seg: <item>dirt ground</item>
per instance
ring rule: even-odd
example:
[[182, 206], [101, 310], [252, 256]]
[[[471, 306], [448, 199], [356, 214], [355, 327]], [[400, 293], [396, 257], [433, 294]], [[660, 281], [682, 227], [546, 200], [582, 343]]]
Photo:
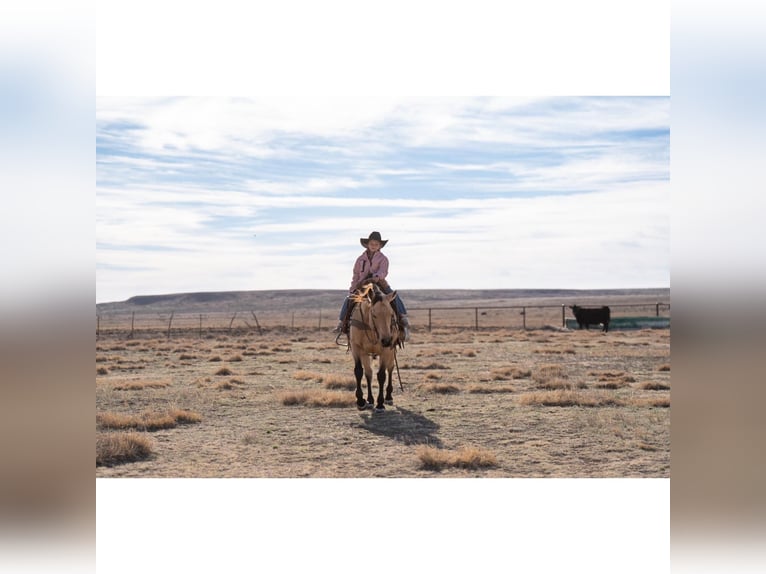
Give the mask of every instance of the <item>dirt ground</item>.
[[[201, 420], [159, 430], [133, 429], [150, 440], [152, 454], [144, 460], [96, 467], [96, 477], [670, 477], [670, 330], [571, 331], [548, 328], [537, 330], [505, 330], [483, 331], [447, 329], [413, 333], [412, 341], [397, 353], [403, 392], [394, 371], [394, 404], [383, 413], [356, 410], [353, 394], [353, 361], [345, 346], [337, 346], [330, 331], [266, 331], [262, 334], [216, 335], [127, 340], [123, 335], [101, 336], [96, 346], [96, 438], [121, 431], [103, 425], [104, 415], [136, 415], [180, 409], [198, 414]], [[474, 447], [493, 456], [493, 465], [428, 467], [421, 458], [424, 445], [450, 453]], [[327, 406], [285, 399], [291, 393], [307, 397], [335, 397]]]

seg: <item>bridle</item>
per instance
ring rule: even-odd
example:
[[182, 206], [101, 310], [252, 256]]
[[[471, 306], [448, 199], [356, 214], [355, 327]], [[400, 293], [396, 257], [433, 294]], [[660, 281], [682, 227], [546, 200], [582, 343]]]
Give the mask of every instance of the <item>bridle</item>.
[[[366, 303], [361, 301], [359, 309], [362, 317], [361, 322], [352, 318], [350, 323], [361, 330], [365, 331], [368, 341], [372, 344], [377, 344], [381, 339], [379, 330], [372, 318], [372, 309], [376, 303], [368, 300], [366, 302], [369, 306], [367, 310], [368, 317], [365, 317], [365, 310], [362, 306]], [[398, 330], [395, 314], [392, 313], [390, 324], [391, 331]]]

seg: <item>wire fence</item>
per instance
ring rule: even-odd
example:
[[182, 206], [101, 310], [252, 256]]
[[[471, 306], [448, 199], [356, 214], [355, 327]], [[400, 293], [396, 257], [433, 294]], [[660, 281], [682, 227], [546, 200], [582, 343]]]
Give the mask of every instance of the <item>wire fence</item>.
[[[96, 339], [106, 336], [131, 338], [150, 337], [196, 336], [200, 338], [223, 333], [235, 334], [248, 333], [262, 334], [266, 331], [332, 330], [338, 322], [337, 309], [318, 309], [287, 312], [273, 311], [258, 312], [254, 310], [230, 312], [198, 313], [130, 313], [96, 314]], [[408, 308], [411, 330], [458, 329], [489, 330], [496, 329], [539, 329], [549, 327], [565, 327], [567, 319], [574, 318], [568, 305], [557, 304], [541, 305], [435, 307]], [[612, 319], [624, 317], [670, 317], [670, 304], [663, 302], [651, 303], [609, 305]]]

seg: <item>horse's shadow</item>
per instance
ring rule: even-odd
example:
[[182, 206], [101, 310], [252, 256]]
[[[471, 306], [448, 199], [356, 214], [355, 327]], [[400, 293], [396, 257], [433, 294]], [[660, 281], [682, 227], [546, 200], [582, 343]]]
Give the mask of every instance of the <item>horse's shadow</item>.
[[368, 411], [359, 414], [362, 421], [360, 427], [375, 434], [382, 435], [407, 445], [420, 444], [425, 444], [441, 448], [441, 441], [436, 435], [440, 425], [421, 414], [397, 406], [394, 410], [390, 408], [383, 413], [375, 413]]

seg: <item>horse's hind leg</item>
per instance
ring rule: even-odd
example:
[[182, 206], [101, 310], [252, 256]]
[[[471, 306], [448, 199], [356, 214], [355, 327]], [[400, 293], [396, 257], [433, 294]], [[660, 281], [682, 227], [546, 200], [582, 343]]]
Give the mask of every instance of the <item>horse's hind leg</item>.
[[361, 385], [361, 381], [363, 373], [363, 368], [362, 364], [361, 359], [357, 357], [355, 361], [354, 373], [356, 381], [356, 400], [357, 406], [360, 410], [364, 409], [366, 405]]

